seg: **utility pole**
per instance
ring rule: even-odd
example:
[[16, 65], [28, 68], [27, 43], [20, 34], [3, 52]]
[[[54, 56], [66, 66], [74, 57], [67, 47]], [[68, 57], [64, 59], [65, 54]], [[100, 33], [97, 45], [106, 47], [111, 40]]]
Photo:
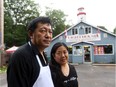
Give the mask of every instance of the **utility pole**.
[[0, 54], [0, 67], [2, 63], [1, 59], [2, 61], [1, 55], [1, 51], [5, 50], [4, 49], [4, 5], [2, 4], [4, 4], [3, 0], [0, 0], [0, 51], [1, 49]]

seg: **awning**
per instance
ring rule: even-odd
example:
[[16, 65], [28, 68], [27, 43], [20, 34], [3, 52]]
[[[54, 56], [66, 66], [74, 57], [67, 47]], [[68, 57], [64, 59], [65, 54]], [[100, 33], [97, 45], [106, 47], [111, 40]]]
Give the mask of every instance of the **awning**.
[[6, 53], [12, 53], [18, 49], [18, 47], [14, 46], [6, 50]]

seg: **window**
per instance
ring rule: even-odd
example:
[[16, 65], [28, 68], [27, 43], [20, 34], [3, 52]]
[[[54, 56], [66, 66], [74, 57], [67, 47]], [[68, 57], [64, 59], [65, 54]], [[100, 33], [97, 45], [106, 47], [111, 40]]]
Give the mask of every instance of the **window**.
[[72, 35], [76, 34], [75, 33], [73, 28], [72, 31]]
[[60, 35], [59, 40], [62, 40], [64, 38], [61, 36]]
[[99, 54], [97, 55], [104, 54], [113, 54], [113, 46], [111, 45], [101, 45], [97, 46], [94, 46], [94, 54], [96, 55]]
[[73, 28], [72, 31], [72, 35], [78, 34], [77, 28]]
[[82, 47], [80, 46], [75, 46], [74, 49], [74, 55], [78, 55], [78, 56], [82, 55]]
[[107, 33], [104, 33], [104, 38], [107, 38]]
[[72, 54], [72, 46], [69, 46], [68, 48], [69, 54]]
[[92, 33], [92, 31], [91, 27], [85, 27], [85, 34], [87, 34]]
[[75, 34], [78, 34], [77, 29], [75, 29]]

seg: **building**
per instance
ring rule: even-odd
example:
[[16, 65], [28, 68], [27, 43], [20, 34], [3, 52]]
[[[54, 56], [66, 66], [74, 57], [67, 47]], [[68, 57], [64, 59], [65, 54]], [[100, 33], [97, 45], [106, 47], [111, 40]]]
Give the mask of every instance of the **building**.
[[69, 62], [76, 63], [115, 63], [116, 61], [116, 35], [108, 31], [92, 25], [86, 22], [85, 19], [86, 13], [82, 11], [85, 9], [82, 7], [78, 9], [79, 11], [80, 12], [76, 15], [79, 17], [79, 22], [73, 26], [69, 28], [55, 37], [54, 37], [50, 46], [45, 50], [48, 57], [50, 58], [50, 51], [53, 45], [57, 42], [63, 42], [67, 44], [69, 48]]

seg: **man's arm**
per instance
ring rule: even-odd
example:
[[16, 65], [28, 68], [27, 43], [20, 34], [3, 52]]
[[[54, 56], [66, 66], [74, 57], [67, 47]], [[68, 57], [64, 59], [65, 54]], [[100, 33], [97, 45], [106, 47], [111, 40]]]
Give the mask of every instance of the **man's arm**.
[[7, 77], [8, 87], [29, 87], [29, 82], [28, 79], [29, 81], [27, 74], [27, 70], [26, 72], [27, 68], [25, 67], [27, 67], [24, 60], [23, 56], [20, 55], [16, 53], [14, 53], [11, 58], [9, 62], [8, 68], [7, 71]]

